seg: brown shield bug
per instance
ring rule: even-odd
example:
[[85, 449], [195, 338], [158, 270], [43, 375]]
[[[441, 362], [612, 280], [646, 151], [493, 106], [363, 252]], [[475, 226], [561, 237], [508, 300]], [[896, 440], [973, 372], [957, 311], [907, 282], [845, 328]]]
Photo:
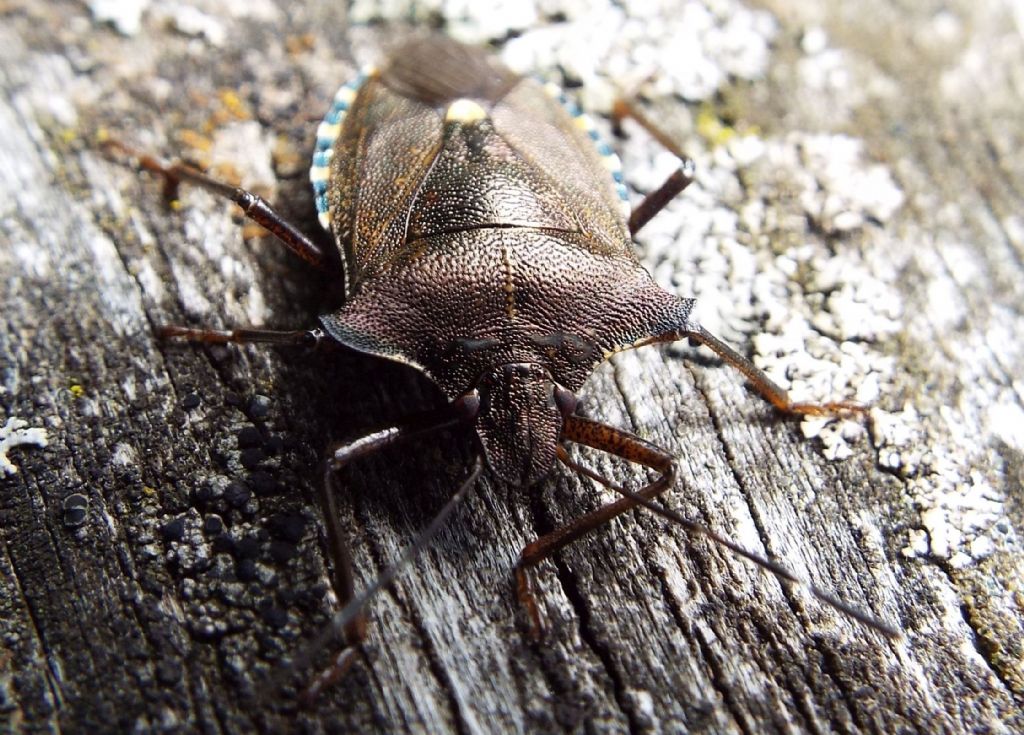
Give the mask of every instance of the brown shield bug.
[[[690, 318], [694, 301], [662, 290], [634, 256], [632, 237], [693, 179], [693, 164], [628, 103], [616, 105], [616, 121], [631, 116], [679, 157], [679, 166], [660, 187], [630, 211], [617, 157], [600, 139], [592, 123], [557, 88], [518, 76], [481, 50], [434, 37], [404, 43], [380, 70], [368, 70], [340, 89], [318, 133], [311, 174], [320, 221], [333, 235], [341, 254], [345, 305], [321, 317], [319, 327], [306, 331], [220, 330], [165, 326], [160, 336], [204, 343], [256, 342], [301, 346], [329, 340], [372, 356], [408, 364], [438, 384], [449, 402], [430, 413], [330, 449], [325, 458], [321, 497], [336, 592], [343, 606], [332, 629], [343, 632], [346, 644], [333, 666], [306, 691], [311, 697], [346, 670], [365, 635], [364, 605], [430, 538], [474, 483], [485, 464], [498, 479], [518, 487], [540, 481], [558, 462], [618, 492], [623, 497], [527, 545], [516, 569], [519, 594], [537, 628], [539, 623], [526, 571], [577, 538], [639, 504], [723, 545], [788, 581], [805, 584], [819, 598], [885, 635], [899, 636], [894, 628], [806, 583], [786, 569], [651, 501], [674, 483], [675, 463], [671, 454], [626, 431], [577, 415], [577, 394], [595, 367], [617, 351], [685, 339], [707, 347], [746, 376], [753, 388], [782, 413], [807, 415], [863, 412], [850, 402], [796, 403], [751, 362]], [[333, 494], [334, 475], [352, 460], [408, 440], [459, 426], [472, 429], [478, 457], [468, 478], [408, 551], [359, 597], [355, 593], [349, 552], [343, 539]], [[304, 260], [328, 269], [335, 260], [256, 195], [215, 181], [194, 168], [137, 155], [139, 166], [163, 176], [172, 187], [185, 180], [227, 196]], [[633, 492], [576, 463], [565, 448], [575, 442], [654, 469], [659, 479]]]

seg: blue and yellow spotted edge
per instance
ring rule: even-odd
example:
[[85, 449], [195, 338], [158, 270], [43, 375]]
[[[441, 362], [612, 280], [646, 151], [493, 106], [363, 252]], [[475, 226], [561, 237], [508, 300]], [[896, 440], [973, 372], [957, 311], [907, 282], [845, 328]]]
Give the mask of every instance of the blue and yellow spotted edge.
[[[344, 118], [355, 99], [359, 89], [376, 70], [372, 67], [366, 67], [354, 78], [339, 88], [333, 99], [331, 107], [318, 127], [316, 141], [309, 176], [314, 193], [319, 222], [324, 229], [330, 231], [331, 221], [327, 194], [330, 172], [330, 165], [334, 152], [334, 145], [339, 135]], [[612, 178], [626, 216], [631, 212], [620, 159], [602, 137], [592, 118], [581, 110], [558, 85], [548, 82], [542, 84], [545, 93], [560, 103], [572, 118], [573, 122], [592, 142], [604, 166]]]
[[601, 159], [602, 163], [613, 179], [616, 191], [623, 205], [624, 214], [628, 217], [631, 209], [620, 158], [602, 136], [592, 118], [584, 112], [580, 108], [558, 85], [552, 82], [542, 82], [544, 90], [550, 97], [558, 101], [569, 114], [577, 128], [587, 135], [595, 147]]
[[344, 118], [355, 99], [358, 91], [365, 81], [376, 70], [372, 67], [366, 67], [356, 77], [340, 87], [333, 99], [332, 105], [317, 129], [316, 143], [309, 175], [314, 193], [319, 222], [324, 229], [330, 231], [331, 219], [327, 195], [331, 159], [334, 153], [334, 145], [339, 135]]

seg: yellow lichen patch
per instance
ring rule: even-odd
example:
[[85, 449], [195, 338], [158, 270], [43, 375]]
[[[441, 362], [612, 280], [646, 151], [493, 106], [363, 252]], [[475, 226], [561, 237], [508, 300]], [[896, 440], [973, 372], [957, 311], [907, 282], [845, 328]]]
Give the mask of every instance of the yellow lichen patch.
[[315, 46], [315, 35], [311, 33], [304, 33], [306, 34], [290, 35], [285, 38], [285, 47], [289, 55], [296, 56], [312, 50]]
[[[234, 89], [221, 89], [215, 94], [216, 105], [209, 117], [202, 125], [202, 130], [204, 134], [212, 136], [218, 129], [227, 124], [237, 121], [244, 121], [252, 119], [252, 113], [246, 101]], [[208, 109], [213, 106], [209, 98], [202, 96], [195, 100], [196, 106], [201, 109]]]
[[271, 153], [273, 166], [280, 175], [285, 176], [296, 174], [306, 165], [305, 157], [287, 136], [280, 135], [275, 138]]
[[697, 113], [696, 128], [699, 135], [714, 146], [724, 145], [737, 135], [736, 130], [722, 121], [711, 106], [703, 105]]
[[225, 183], [235, 186], [241, 185], [242, 179], [242, 175], [236, 166], [229, 162], [219, 162], [212, 167], [209, 173], [215, 178]]
[[181, 129], [176, 135], [179, 150], [188, 150], [193, 154], [188, 157], [200, 168], [204, 169], [209, 166], [209, 154], [213, 146], [213, 141], [208, 137], [199, 132], [189, 129]]
[[209, 152], [213, 144], [211, 139], [196, 131], [185, 128], [177, 132], [177, 139], [184, 145], [203, 152]]
[[271, 234], [267, 229], [253, 222], [247, 222], [242, 228], [242, 236], [243, 240], [247, 241], [267, 236]]
[[69, 388], [69, 392], [71, 393], [73, 397], [78, 398], [82, 397], [85, 393], [85, 389], [82, 385], [77, 383], [73, 383]]
[[239, 120], [245, 120], [250, 119], [251, 115], [248, 106], [237, 93], [236, 91], [229, 89], [223, 89], [218, 92], [218, 99], [223, 110]]

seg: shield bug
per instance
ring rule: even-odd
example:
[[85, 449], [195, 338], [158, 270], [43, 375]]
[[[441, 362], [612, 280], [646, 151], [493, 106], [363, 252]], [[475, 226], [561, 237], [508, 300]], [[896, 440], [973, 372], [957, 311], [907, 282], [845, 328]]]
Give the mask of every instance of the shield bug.
[[[516, 75], [480, 49], [433, 37], [402, 44], [381, 69], [369, 69], [341, 88], [318, 131], [311, 175], [320, 222], [333, 236], [342, 258], [337, 276], [346, 301], [311, 330], [160, 328], [160, 336], [195, 342], [306, 345], [327, 341], [416, 368], [439, 386], [448, 403], [427, 414], [329, 449], [325, 457], [320, 495], [337, 594], [343, 605], [334, 622], [347, 643], [331, 669], [306, 692], [312, 696], [347, 668], [365, 634], [364, 604], [424, 545], [474, 483], [484, 465], [500, 480], [520, 488], [538, 482], [558, 462], [616, 491], [623, 497], [533, 542], [523, 550], [516, 571], [520, 598], [539, 627], [526, 572], [562, 547], [639, 504], [723, 545], [790, 582], [802, 582], [793, 573], [650, 500], [673, 485], [676, 463], [670, 453], [626, 431], [578, 415], [576, 395], [597, 365], [621, 350], [685, 339], [708, 348], [744, 375], [756, 391], [782, 413], [804, 415], [863, 412], [852, 402], [796, 403], [749, 360], [703, 328], [691, 315], [695, 301], [663, 291], [634, 256], [632, 237], [693, 179], [693, 164], [627, 102], [615, 106], [615, 122], [631, 116], [679, 157], [679, 166], [659, 188], [630, 210], [617, 157], [600, 138], [592, 122], [555, 87]], [[334, 499], [334, 476], [348, 462], [402, 442], [454, 427], [467, 427], [474, 438], [478, 458], [466, 481], [403, 556], [358, 597]], [[170, 186], [188, 181], [227, 196], [304, 260], [328, 269], [336, 260], [257, 196], [214, 180], [194, 168], [136, 155], [140, 168], [162, 175]], [[653, 469], [659, 478], [636, 491], [619, 486], [573, 460], [565, 446], [578, 443]], [[807, 584], [820, 599], [886, 635], [899, 635], [895, 629]]]

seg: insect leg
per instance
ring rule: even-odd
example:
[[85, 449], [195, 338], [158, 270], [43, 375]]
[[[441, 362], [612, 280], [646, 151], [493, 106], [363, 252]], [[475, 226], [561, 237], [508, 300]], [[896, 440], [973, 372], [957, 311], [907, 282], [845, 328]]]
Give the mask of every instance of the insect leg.
[[524, 550], [519, 568], [532, 566], [586, 533], [628, 509], [641, 506], [681, 526], [692, 534], [703, 536], [767, 570], [784, 582], [803, 587], [818, 599], [851, 618], [890, 638], [897, 639], [903, 636], [898, 628], [841, 600], [832, 594], [812, 584], [781, 564], [743, 547], [724, 536], [653, 501], [654, 497], [672, 484], [675, 473], [675, 462], [665, 451], [623, 430], [572, 415], [566, 422], [563, 438], [613, 454], [629, 461], [645, 465], [661, 473], [657, 480], [638, 491], [632, 491], [617, 485], [572, 459], [563, 446], [559, 447], [559, 459], [568, 467], [602, 484], [623, 496], [620, 500], [606, 505], [531, 544]]
[[249, 328], [241, 328], [229, 330], [220, 330], [172, 325], [162, 325], [155, 330], [159, 339], [177, 339], [188, 342], [209, 344], [244, 343], [261, 343], [285, 346], [297, 346], [316, 347], [325, 336], [320, 329], [285, 331]]
[[[675, 475], [674, 459], [667, 452], [648, 442], [620, 429], [573, 415], [565, 420], [562, 439], [586, 445], [651, 468], [662, 474], [658, 479], [641, 489], [637, 494], [651, 499], [671, 486]], [[638, 504], [633, 499], [623, 498], [599, 508], [532, 542], [522, 552], [518, 566], [520, 570], [534, 566], [567, 545]], [[558, 452], [559, 460], [577, 470], [564, 447], [559, 446]]]
[[167, 162], [150, 155], [138, 152], [117, 140], [106, 140], [103, 144], [104, 148], [122, 153], [132, 158], [136, 168], [161, 176], [165, 184], [165, 197], [169, 200], [175, 200], [180, 182], [189, 182], [229, 199], [240, 206], [245, 216], [257, 223], [273, 234], [292, 252], [310, 264], [322, 268], [329, 268], [329, 262], [322, 248], [314, 242], [297, 227], [289, 222], [260, 197], [244, 189], [214, 179], [198, 169], [179, 161]]
[[[328, 551], [333, 563], [332, 584], [342, 607], [354, 597], [354, 585], [351, 556], [341, 528], [336, 500], [334, 479], [337, 473], [353, 461], [399, 443], [458, 425], [462, 419], [453, 417], [446, 407], [435, 421], [424, 420], [380, 430], [345, 444], [340, 444], [329, 450], [323, 465], [323, 472], [319, 498], [326, 527]], [[360, 615], [355, 625], [349, 625], [345, 632], [347, 639], [362, 639], [365, 623]]]
[[[319, 497], [326, 530], [328, 551], [332, 565], [332, 582], [340, 607], [327, 634], [321, 636], [311, 650], [314, 654], [325, 646], [338, 630], [344, 634], [344, 647], [334, 658], [330, 667], [319, 674], [300, 695], [303, 702], [312, 702], [321, 692], [341, 679], [352, 664], [361, 643], [365, 640], [367, 623], [363, 609], [373, 596], [390, 583], [415, 555], [427, 545], [479, 477], [482, 467], [478, 459], [468, 478], [434, 519], [397, 561], [390, 566], [360, 595], [356, 596], [352, 556], [341, 525], [335, 494], [335, 475], [353, 461], [400, 443], [470, 422], [479, 408], [479, 398], [470, 393], [439, 410], [431, 411], [409, 419], [406, 423], [375, 432], [348, 443], [340, 444], [329, 450], [322, 466], [323, 474]], [[306, 662], [300, 659], [295, 665], [302, 666]]]
[[820, 403], [791, 401], [786, 390], [774, 383], [766, 374], [740, 353], [699, 325], [690, 323], [685, 328], [671, 334], [666, 341], [673, 341], [686, 338], [694, 345], [705, 345], [730, 365], [739, 370], [750, 382], [754, 389], [777, 409], [790, 414], [815, 416], [839, 414], [867, 414], [868, 408], [853, 401], [831, 401]]
[[628, 224], [631, 236], [635, 236], [638, 231], [694, 180], [695, 168], [693, 161], [682, 152], [671, 138], [640, 111], [633, 102], [620, 98], [614, 104], [612, 114], [612, 124], [616, 133], [621, 135], [621, 121], [628, 117], [633, 119], [664, 147], [679, 158], [679, 166], [663, 183], [660, 187], [646, 196], [632, 211]]
[[[653, 498], [670, 487], [674, 481], [675, 465], [672, 456], [656, 446], [622, 430], [574, 415], [566, 418], [561, 439], [587, 445], [654, 469], [660, 473], [660, 477], [637, 492], [638, 497]], [[516, 568], [516, 585], [518, 597], [531, 618], [534, 638], [540, 634], [542, 626], [527, 571], [569, 544], [637, 505], [636, 499], [625, 497], [601, 507], [539, 538], [524, 548]], [[573, 470], [583, 471], [570, 457], [561, 444], [558, 448], [558, 458]], [[598, 476], [598, 481], [609, 484]]]

